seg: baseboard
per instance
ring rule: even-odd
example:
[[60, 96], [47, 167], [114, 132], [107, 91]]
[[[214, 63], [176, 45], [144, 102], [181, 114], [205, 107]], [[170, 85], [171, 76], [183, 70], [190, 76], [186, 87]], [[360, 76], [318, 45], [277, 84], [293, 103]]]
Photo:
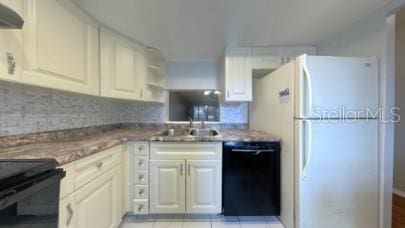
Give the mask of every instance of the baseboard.
[[401, 197], [405, 198], [405, 192], [404, 191], [400, 191], [400, 190], [394, 188], [393, 191], [393, 193]]

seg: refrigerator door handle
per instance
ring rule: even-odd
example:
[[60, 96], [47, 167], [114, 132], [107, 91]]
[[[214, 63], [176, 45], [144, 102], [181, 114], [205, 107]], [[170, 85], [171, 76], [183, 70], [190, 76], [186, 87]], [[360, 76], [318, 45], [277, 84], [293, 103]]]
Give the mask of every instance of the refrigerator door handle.
[[[312, 83], [312, 79], [307, 66], [307, 55], [304, 55], [304, 56], [302, 59], [303, 74], [306, 80], [306, 82], [308, 90], [308, 96], [307, 100], [304, 100], [304, 104], [301, 105], [301, 107], [305, 107], [307, 104], [305, 116], [312, 116], [313, 95]], [[306, 94], [302, 94], [301, 98], [306, 98]]]
[[304, 133], [305, 140], [304, 144], [303, 157], [304, 157], [303, 162], [302, 179], [305, 181], [307, 179], [311, 163], [312, 157], [312, 122], [309, 120], [303, 120], [304, 124], [308, 125], [307, 126]]

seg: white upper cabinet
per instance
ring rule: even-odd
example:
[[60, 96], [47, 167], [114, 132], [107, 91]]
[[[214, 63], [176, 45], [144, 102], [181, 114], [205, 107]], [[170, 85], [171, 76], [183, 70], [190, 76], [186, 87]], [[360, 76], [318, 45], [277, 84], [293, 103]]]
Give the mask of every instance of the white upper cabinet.
[[222, 203], [221, 202], [222, 198], [220, 192], [222, 192], [222, 175], [221, 161], [209, 161], [187, 160], [187, 188], [187, 200], [186, 198], [187, 206], [187, 213], [221, 213], [222, 209], [221, 207]]
[[[0, 29], [0, 79], [12, 81], [20, 81], [21, 79], [22, 64], [23, 58], [22, 35], [22, 31], [19, 29]], [[21, 15], [22, 15], [22, 0], [0, 0], [0, 4], [1, 3], [11, 8]]]
[[87, 94], [99, 95], [99, 58], [98, 25], [70, 1], [66, 0], [26, 0], [24, 3], [24, 16], [25, 22], [23, 30], [23, 39], [25, 56], [24, 71], [22, 74], [22, 81], [29, 84]]
[[269, 48], [252, 48], [252, 68], [255, 69], [275, 69], [281, 66], [283, 62], [283, 48], [279, 47], [271, 47]]
[[101, 96], [134, 100], [142, 100], [146, 82], [145, 75], [144, 47], [118, 34], [103, 28], [100, 31], [100, 92]]
[[251, 48], [247, 47], [243, 48], [227, 48], [225, 55], [225, 64], [223, 65], [220, 80], [220, 84], [222, 91], [222, 96], [225, 101], [252, 101], [252, 80], [253, 76], [260, 77], [264, 76], [268, 74], [302, 54], [316, 55], [316, 47], [284, 46], [277, 46], [275, 47], [259, 47]]
[[225, 101], [252, 101], [252, 81], [251, 52], [251, 48], [234, 48], [226, 50], [225, 69]]

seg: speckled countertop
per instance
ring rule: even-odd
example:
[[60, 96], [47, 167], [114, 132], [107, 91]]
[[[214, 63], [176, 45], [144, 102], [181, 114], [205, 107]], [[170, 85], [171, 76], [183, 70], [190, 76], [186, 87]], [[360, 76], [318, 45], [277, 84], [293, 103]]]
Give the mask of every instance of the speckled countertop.
[[[99, 132], [95, 131], [94, 134], [80, 134], [75, 137], [59, 138], [48, 140], [43, 140], [43, 133], [36, 143], [35, 137], [24, 137], [24, 140], [18, 137], [14, 137], [3, 138], [0, 142], [0, 159], [34, 159], [53, 158], [61, 165], [68, 163], [86, 156], [88, 156], [128, 141], [153, 141], [176, 142], [203, 142], [226, 141], [262, 141], [277, 142], [281, 140], [276, 136], [253, 130], [232, 128], [219, 129], [220, 136], [212, 137], [175, 137], [159, 136], [167, 128], [161, 127], [143, 128], [131, 128], [113, 127]], [[18, 143], [9, 140], [19, 140], [24, 143]], [[27, 138], [31, 138], [31, 141], [27, 142]]]

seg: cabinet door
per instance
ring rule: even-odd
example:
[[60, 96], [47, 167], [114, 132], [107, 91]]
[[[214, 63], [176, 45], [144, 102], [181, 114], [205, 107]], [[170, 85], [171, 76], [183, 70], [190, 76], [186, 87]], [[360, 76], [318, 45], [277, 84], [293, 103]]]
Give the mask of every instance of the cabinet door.
[[102, 228], [115, 228], [120, 224], [122, 216], [121, 214], [122, 210], [121, 191], [122, 189], [120, 185], [121, 184], [120, 177], [122, 168], [116, 167], [107, 172], [92, 182], [86, 185], [78, 191], [74, 193], [75, 197], [76, 210], [74, 211], [76, 217], [78, 226], [76, 227], [83, 228], [93, 227]]
[[253, 48], [252, 51], [252, 62], [253, 60], [252, 67], [254, 69], [275, 69], [279, 68], [282, 64], [282, 61], [283, 49], [278, 47], [273, 47], [271, 48]]
[[58, 227], [61, 228], [76, 228], [77, 226], [77, 213], [76, 215], [77, 210], [77, 206], [74, 199], [74, 194], [72, 194], [59, 201], [59, 208]]
[[26, 0], [24, 3], [24, 14], [25, 22], [23, 30], [24, 49], [25, 53], [24, 71], [22, 74], [22, 81], [29, 84], [94, 95], [99, 95], [99, 56], [98, 25], [94, 22], [74, 4], [67, 0]]
[[172, 160], [170, 161], [150, 161], [150, 213], [185, 213], [185, 160]]
[[187, 213], [221, 213], [222, 205], [222, 183], [221, 168], [222, 166], [220, 161], [193, 161], [187, 160], [187, 188], [186, 192], [187, 196]]
[[227, 101], [252, 101], [252, 78], [251, 55], [251, 48], [236, 48], [234, 49], [228, 49], [226, 52], [225, 75], [225, 85], [226, 93], [225, 97]]
[[100, 34], [100, 46], [101, 58], [100, 56], [101, 69], [100, 74], [101, 96], [137, 100], [141, 99], [142, 95], [143, 84], [146, 84], [143, 76], [144, 72], [141, 68], [144, 63], [142, 60], [144, 52], [143, 51], [143, 47], [113, 32], [106, 29], [101, 29]]
[[[0, 29], [0, 79], [8, 80], [13, 81], [20, 81], [23, 59], [22, 35], [22, 31], [19, 29]], [[0, 0], [0, 4], [1, 3], [14, 10], [19, 14], [22, 15], [22, 0]], [[15, 66], [14, 71], [9, 71], [9, 62], [11, 65], [14, 59]]]

